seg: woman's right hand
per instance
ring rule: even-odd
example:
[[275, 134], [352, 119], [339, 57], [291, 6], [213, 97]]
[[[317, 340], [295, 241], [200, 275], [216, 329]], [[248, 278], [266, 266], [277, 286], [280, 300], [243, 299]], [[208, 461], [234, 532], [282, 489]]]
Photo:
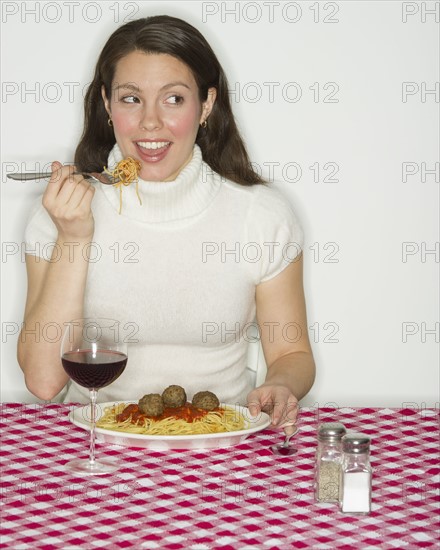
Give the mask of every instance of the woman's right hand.
[[83, 241], [92, 239], [94, 232], [94, 220], [91, 208], [91, 203], [96, 189], [81, 175], [73, 175], [75, 166], [64, 166], [55, 160], [52, 164], [52, 175], [43, 196], [42, 202], [57, 228], [59, 237], [67, 241], [78, 240]]

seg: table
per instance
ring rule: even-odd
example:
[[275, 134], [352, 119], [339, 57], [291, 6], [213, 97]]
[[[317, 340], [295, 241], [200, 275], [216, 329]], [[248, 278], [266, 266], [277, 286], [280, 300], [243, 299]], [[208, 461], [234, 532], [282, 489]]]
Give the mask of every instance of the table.
[[[346, 408], [302, 408], [296, 440], [298, 453], [288, 457], [273, 456], [267, 447], [280, 439], [278, 431], [268, 429], [251, 437], [238, 446], [225, 449], [158, 452], [97, 443], [97, 457], [116, 457], [122, 462], [122, 469], [113, 475], [79, 478], [65, 472], [62, 467], [67, 460], [87, 455], [88, 434], [68, 421], [67, 416], [72, 404], [10, 404], [1, 405], [2, 461], [1, 500], [2, 508], [2, 548], [60, 550], [107, 548], [210, 550], [220, 548], [236, 550], [290, 548], [319, 549], [408, 549], [440, 547], [439, 524], [439, 411], [412, 406], [402, 409]], [[329, 421], [343, 422], [349, 431], [360, 431], [372, 436], [373, 506], [371, 514], [364, 516], [342, 514], [334, 504], [313, 502], [313, 471], [317, 425]]]

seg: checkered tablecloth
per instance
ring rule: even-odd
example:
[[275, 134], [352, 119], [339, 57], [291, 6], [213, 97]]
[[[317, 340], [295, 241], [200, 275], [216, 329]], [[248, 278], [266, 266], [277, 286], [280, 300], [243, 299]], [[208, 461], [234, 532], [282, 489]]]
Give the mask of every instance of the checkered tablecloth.
[[[440, 548], [439, 517], [439, 410], [413, 408], [401, 409], [301, 409], [299, 435], [295, 439], [298, 453], [288, 457], [273, 456], [267, 447], [281, 439], [278, 432], [268, 429], [250, 438], [238, 446], [225, 449], [157, 452], [97, 443], [97, 455], [118, 458], [122, 467], [115, 475], [79, 478], [63, 471], [64, 463], [73, 458], [87, 456], [88, 434], [68, 422], [67, 414], [73, 405], [61, 404], [38, 405], [2, 404], [1, 544], [3, 548], [24, 549], [93, 549], [97, 548], [174, 549], [207, 550], [219, 548], [238, 550], [280, 548], [329, 549], [393, 549]], [[328, 421], [342, 421], [349, 431], [361, 431], [372, 436], [373, 508], [371, 514], [364, 516], [341, 514], [335, 504], [313, 502], [313, 471], [317, 424]]]

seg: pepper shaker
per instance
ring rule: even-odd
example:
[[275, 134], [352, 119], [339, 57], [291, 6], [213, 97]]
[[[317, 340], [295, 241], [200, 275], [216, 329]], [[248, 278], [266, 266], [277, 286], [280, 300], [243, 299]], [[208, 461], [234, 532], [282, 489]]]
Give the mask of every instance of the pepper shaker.
[[371, 500], [372, 470], [370, 464], [370, 437], [363, 434], [347, 434], [342, 439], [343, 460], [341, 472], [341, 488], [340, 511], [350, 513], [368, 514], [371, 510]]
[[340, 473], [342, 465], [342, 438], [346, 432], [344, 425], [340, 423], [322, 423], [318, 429], [318, 445], [316, 454], [315, 471], [315, 500], [325, 502], [339, 502], [340, 498]]

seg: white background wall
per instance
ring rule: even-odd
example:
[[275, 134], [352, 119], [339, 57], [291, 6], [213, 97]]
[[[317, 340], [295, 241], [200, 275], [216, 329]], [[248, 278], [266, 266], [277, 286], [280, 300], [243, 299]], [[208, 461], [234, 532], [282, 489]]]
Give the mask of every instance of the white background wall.
[[26, 289], [26, 274], [21, 242], [27, 212], [33, 199], [43, 191], [45, 183], [6, 180], [6, 172], [46, 169], [52, 159], [70, 163], [81, 130], [83, 90], [90, 79], [97, 56], [109, 34], [128, 19], [164, 13], [184, 18], [197, 27], [213, 46], [229, 77], [233, 107], [255, 163], [295, 205], [306, 232], [305, 276], [310, 332], [318, 369], [317, 382], [304, 404], [397, 406], [410, 401], [418, 407], [439, 405], [438, 343], [439, 339], [438, 283], [439, 95], [439, 2], [359, 1], [339, 2], [3, 2], [2, 7], [2, 162], [1, 166], [2, 252], [2, 401], [34, 401], [33, 397], [26, 391], [15, 355], [17, 333], [22, 320]]

